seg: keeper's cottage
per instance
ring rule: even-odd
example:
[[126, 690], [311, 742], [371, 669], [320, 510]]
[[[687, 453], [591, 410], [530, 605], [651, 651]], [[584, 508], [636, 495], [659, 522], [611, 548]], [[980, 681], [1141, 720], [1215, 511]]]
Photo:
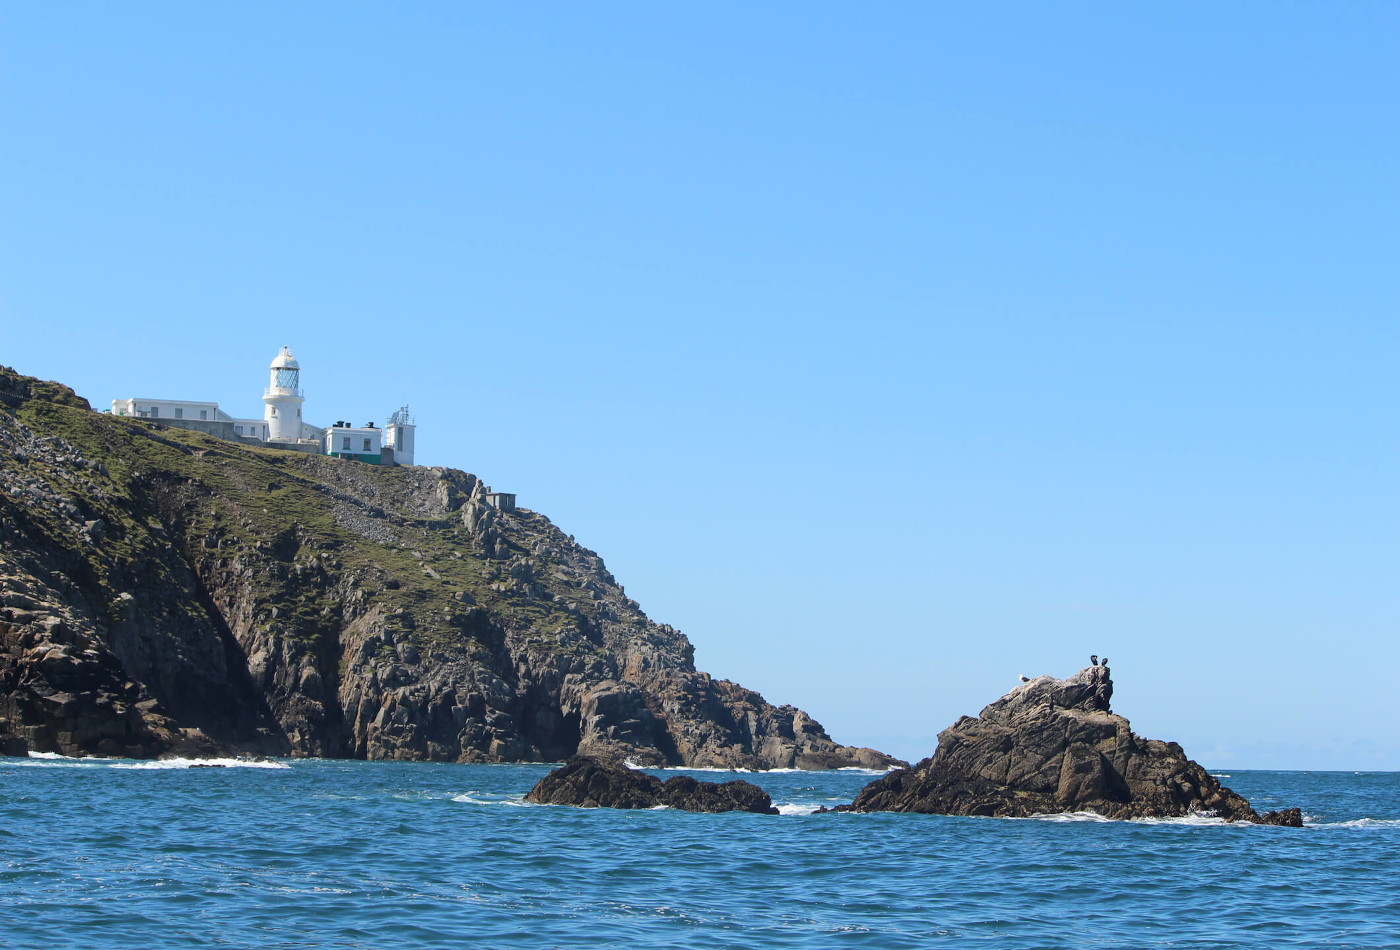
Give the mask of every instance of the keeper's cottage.
[[380, 465], [414, 465], [415, 426], [405, 405], [393, 413], [383, 429], [368, 421], [362, 428], [340, 420], [327, 429], [311, 425], [302, 418], [304, 392], [300, 385], [300, 366], [288, 347], [283, 346], [271, 363], [269, 381], [263, 393], [264, 412], [262, 418], [236, 418], [221, 410], [216, 402], [137, 398], [112, 401], [111, 414], [154, 420], [167, 425], [196, 430], [225, 439], [267, 447], [329, 455]]

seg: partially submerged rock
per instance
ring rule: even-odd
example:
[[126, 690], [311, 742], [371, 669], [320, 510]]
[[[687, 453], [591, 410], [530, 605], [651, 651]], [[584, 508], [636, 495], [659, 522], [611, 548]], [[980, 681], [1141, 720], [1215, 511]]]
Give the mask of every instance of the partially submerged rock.
[[1221, 785], [1175, 743], [1144, 739], [1132, 733], [1128, 720], [1110, 711], [1112, 684], [1108, 666], [1095, 664], [1064, 680], [1043, 676], [1030, 680], [983, 709], [979, 718], [963, 717], [940, 734], [936, 754], [907, 769], [897, 770], [867, 785], [845, 810], [861, 812], [888, 811], [1019, 817], [1041, 814], [1089, 811], [1114, 819], [1179, 817], [1194, 813], [1211, 813], [1226, 820], [1302, 827], [1298, 808], [1259, 816], [1245, 799]]
[[665, 806], [688, 811], [714, 813], [737, 810], [763, 814], [778, 814], [768, 794], [753, 784], [740, 780], [722, 783], [702, 782], [688, 776], [676, 776], [664, 782], [644, 772], [613, 764], [588, 756], [575, 756], [540, 780], [525, 798], [532, 803], [629, 809], [642, 809]]

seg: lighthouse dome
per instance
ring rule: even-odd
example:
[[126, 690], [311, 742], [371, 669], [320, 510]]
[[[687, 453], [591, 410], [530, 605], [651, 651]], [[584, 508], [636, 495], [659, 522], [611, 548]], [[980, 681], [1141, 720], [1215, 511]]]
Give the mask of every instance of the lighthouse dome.
[[299, 369], [299, 365], [296, 359], [292, 355], [290, 350], [287, 346], [283, 346], [270, 365], [270, 369]]

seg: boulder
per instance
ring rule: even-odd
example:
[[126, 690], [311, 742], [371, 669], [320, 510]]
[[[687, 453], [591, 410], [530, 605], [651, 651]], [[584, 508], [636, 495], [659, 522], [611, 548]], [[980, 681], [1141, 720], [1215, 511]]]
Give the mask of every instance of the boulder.
[[676, 776], [664, 782], [646, 773], [589, 756], [574, 756], [562, 766], [552, 771], [537, 783], [525, 797], [532, 803], [631, 809], [642, 809], [665, 806], [687, 811], [713, 813], [738, 810], [762, 814], [778, 814], [766, 792], [746, 781], [732, 781], [723, 783], [701, 782], [689, 776]]
[[1030, 680], [983, 709], [978, 718], [963, 717], [941, 733], [935, 754], [910, 768], [895, 771], [867, 785], [845, 810], [861, 812], [888, 811], [1019, 817], [1041, 814], [1089, 811], [1114, 819], [1179, 817], [1194, 813], [1213, 814], [1226, 820], [1302, 826], [1298, 808], [1259, 816], [1245, 799], [1221, 785], [1175, 743], [1144, 739], [1132, 733], [1128, 720], [1109, 709], [1113, 683], [1107, 666], [1095, 664], [1064, 680], [1043, 676]]

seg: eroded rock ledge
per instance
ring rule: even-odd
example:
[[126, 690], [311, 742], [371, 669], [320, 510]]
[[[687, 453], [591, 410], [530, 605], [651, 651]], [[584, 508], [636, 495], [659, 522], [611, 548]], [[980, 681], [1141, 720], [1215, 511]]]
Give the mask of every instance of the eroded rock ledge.
[[778, 814], [768, 794], [753, 784], [740, 780], [722, 783], [702, 782], [688, 776], [676, 776], [664, 782], [646, 773], [588, 756], [576, 756], [547, 775], [525, 796], [532, 803], [627, 809], [644, 809], [663, 806], [694, 812], [716, 813], [736, 810], [762, 814]]
[[910, 768], [895, 771], [865, 786], [852, 804], [837, 809], [861, 812], [887, 811], [1015, 817], [1088, 810], [1113, 819], [1181, 817], [1193, 813], [1210, 813], [1226, 820], [1301, 827], [1301, 812], [1296, 808], [1259, 815], [1246, 800], [1218, 782], [1175, 743], [1141, 738], [1132, 732], [1128, 720], [1109, 709], [1113, 686], [1108, 666], [1095, 664], [1065, 680], [1043, 675], [1024, 683], [984, 709], [977, 719], [964, 716], [940, 734], [936, 753]]

